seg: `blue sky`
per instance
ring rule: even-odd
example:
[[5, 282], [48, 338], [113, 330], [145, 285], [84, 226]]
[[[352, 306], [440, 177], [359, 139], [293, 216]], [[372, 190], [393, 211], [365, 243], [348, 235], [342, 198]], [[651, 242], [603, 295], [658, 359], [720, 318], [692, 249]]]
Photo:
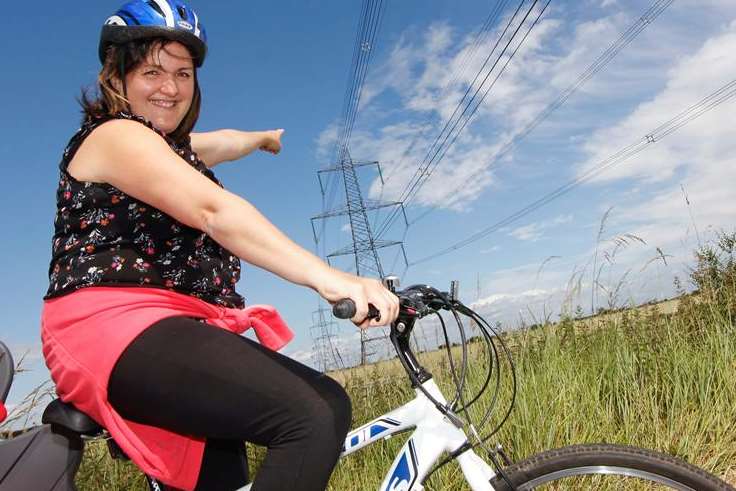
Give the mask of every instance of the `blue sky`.
[[[564, 90], [653, 3], [618, 0], [555, 1], [453, 147], [407, 209], [410, 221], [434, 209], [406, 230], [396, 224], [383, 238], [404, 239], [410, 262], [428, 256], [504, 218], [575, 177], [736, 77], [736, 3], [726, 0], [677, 0], [621, 53], [501, 161], [490, 164], [496, 151]], [[720, 228], [732, 229], [734, 212], [733, 101], [727, 102], [662, 141], [518, 221], [458, 251], [407, 269], [403, 282], [444, 285], [459, 278], [463, 297], [494, 319], [508, 321], [559, 313], [560, 305], [591, 307], [592, 257], [596, 248], [615, 257], [614, 265], [603, 262], [595, 306], [605, 305], [614, 286], [627, 278], [614, 300], [619, 303], [669, 296], [674, 275], [684, 276], [695, 246]], [[293, 239], [311, 250], [314, 246], [309, 218], [323, 211], [316, 172], [330, 163], [352, 52], [361, 2], [208, 2], [192, 1], [207, 29], [211, 52], [200, 74], [204, 100], [198, 130], [286, 128], [283, 152], [277, 157], [261, 153], [215, 169], [226, 186], [254, 204]], [[3, 213], [1, 305], [4, 315], [0, 337], [17, 353], [29, 350], [29, 371], [20, 376], [9, 402], [16, 402], [48, 375], [39, 355], [38, 321], [49, 259], [58, 161], [63, 147], [80, 122], [76, 97], [82, 87], [93, 83], [99, 67], [96, 49], [100, 23], [117, 8], [119, 3], [105, 0], [70, 9], [58, 2], [35, 3], [42, 15], [32, 15], [18, 2], [5, 5], [6, 68], [0, 82], [5, 98], [0, 130], [0, 152], [7, 183], [0, 197]], [[360, 171], [365, 196], [390, 200], [399, 196], [489, 48], [483, 43], [464, 76], [456, 75], [475, 33], [497, 2], [467, 0], [459, 2], [425, 1], [386, 2], [385, 18], [379, 32], [350, 146], [354, 158], [380, 161], [388, 182], [382, 188], [369, 168]], [[240, 289], [250, 303], [276, 304], [298, 335], [285, 352], [303, 361], [310, 361], [309, 327], [318, 298], [310, 291], [290, 284], [247, 265]], [[350, 235], [343, 220], [329, 221], [322, 244], [329, 251], [348, 245]], [[356, 333], [348, 324], [340, 324], [341, 345], [348, 353], [357, 349]], [[615, 238], [628, 233], [644, 239], [616, 249]], [[395, 250], [384, 251], [384, 269], [393, 269]], [[653, 259], [658, 248], [668, 255], [667, 266]]]

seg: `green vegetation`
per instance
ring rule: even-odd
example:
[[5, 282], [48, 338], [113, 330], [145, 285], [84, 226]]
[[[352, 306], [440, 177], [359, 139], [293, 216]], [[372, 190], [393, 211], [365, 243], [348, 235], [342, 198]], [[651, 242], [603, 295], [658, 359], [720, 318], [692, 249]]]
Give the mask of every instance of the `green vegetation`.
[[[517, 460], [546, 449], [582, 442], [604, 442], [636, 445], [676, 455], [736, 484], [736, 326], [736, 265], [734, 258], [736, 235], [721, 234], [716, 243], [702, 247], [696, 254], [696, 264], [690, 275], [696, 293], [682, 296], [676, 314], [662, 314], [655, 306], [640, 310], [630, 310], [603, 317], [597, 322], [576, 322], [568, 317], [555, 325], [547, 325], [510, 336], [519, 385], [516, 403], [511, 417], [491, 442], [501, 442], [513, 458]], [[339, 464], [331, 482], [331, 490], [360, 489], [377, 489], [404, 438], [394, 438], [349, 457]], [[368, 380], [386, 380], [384, 373], [362, 374], [363, 381], [349, 378], [347, 385], [356, 401], [354, 417], [358, 425], [412, 397], [409, 388], [392, 383], [365, 385]], [[436, 490], [467, 490], [457, 465], [451, 464], [434, 475], [426, 488]], [[471, 375], [476, 387], [484, 375], [485, 363], [476, 358]], [[508, 401], [511, 396], [507, 377], [500, 400]], [[446, 364], [430, 371], [437, 375], [446, 370]], [[477, 418], [483, 409], [481, 402], [474, 412]], [[361, 476], [361, 483], [356, 487], [355, 476]]]
[[[552, 447], [587, 442], [604, 442], [637, 445], [676, 455], [736, 484], [736, 326], [736, 265], [734, 258], [736, 235], [721, 234], [716, 242], [697, 251], [695, 265], [689, 274], [696, 292], [682, 295], [676, 313], [662, 313], [654, 306], [646, 309], [618, 311], [614, 314], [581, 321], [569, 319], [504, 336], [513, 352], [519, 386], [513, 414], [490, 443], [501, 442], [514, 461]], [[354, 402], [354, 425], [359, 425], [409, 400], [414, 394], [402, 378], [390, 378], [398, 369], [395, 364], [385, 364], [341, 375]], [[405, 437], [400, 435], [350, 456], [337, 465], [329, 490], [376, 490]], [[104, 442], [90, 442], [78, 479], [81, 490], [146, 489], [140, 474], [128, 463], [110, 460]], [[434, 475], [426, 488], [433, 490], [468, 490], [453, 462]], [[446, 357], [431, 352], [421, 356], [448, 395], [452, 394]], [[473, 343], [470, 377], [471, 391], [482, 383], [487, 360], [479, 349], [482, 343]], [[483, 435], [501, 419], [511, 394], [509, 376], [503, 377], [495, 419], [480, 429]], [[480, 401], [472, 407], [475, 419], [482, 414], [488, 401]], [[251, 448], [252, 467], [256, 467], [264, 450]]]

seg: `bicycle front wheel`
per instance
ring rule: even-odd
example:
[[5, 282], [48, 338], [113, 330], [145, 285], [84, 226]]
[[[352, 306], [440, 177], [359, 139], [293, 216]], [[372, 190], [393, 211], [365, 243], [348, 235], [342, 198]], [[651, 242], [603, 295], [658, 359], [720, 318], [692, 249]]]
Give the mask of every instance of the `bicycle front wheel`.
[[[503, 470], [518, 491], [539, 490], [660, 490], [671, 489], [685, 491], [706, 491], [725, 490], [736, 491], [732, 486], [701, 469], [672, 456], [631, 446], [598, 444], [594, 445], [576, 445], [538, 453]], [[513, 489], [499, 474], [491, 482], [495, 490], [509, 491]]]

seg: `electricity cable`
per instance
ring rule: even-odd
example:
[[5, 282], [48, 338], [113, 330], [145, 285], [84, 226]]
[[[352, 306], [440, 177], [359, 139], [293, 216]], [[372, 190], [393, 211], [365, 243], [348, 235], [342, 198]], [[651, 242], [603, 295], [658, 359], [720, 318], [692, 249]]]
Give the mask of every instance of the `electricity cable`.
[[[429, 148], [421, 164], [417, 169], [409, 182], [414, 182], [409, 190], [405, 190], [397, 201], [404, 201], [405, 195], [409, 195], [417, 182], [421, 180], [424, 170], [423, 168], [433, 150], [446, 132], [449, 134], [454, 128], [457, 123], [451, 123], [454, 121], [458, 111], [463, 105], [468, 95], [474, 87], [478, 79], [484, 71], [490, 59], [493, 55], [501, 41], [513, 24], [513, 23], [526, 0], [522, 0], [513, 15], [509, 20], [504, 30], [489, 53], [481, 68], [476, 75], [472, 82], [468, 86], [460, 101], [455, 108], [452, 114], [447, 120], [439, 134]], [[502, 52], [497, 56], [488, 73], [491, 73], [495, 68], [511, 42], [519, 28], [523, 23], [523, 19], [514, 33], [508, 41]], [[461, 118], [472, 101], [472, 97], [459, 117]], [[536, 4], [538, 0], [534, 0], [532, 7]], [[454, 124], [448, 132], [447, 129], [452, 124]], [[473, 97], [477, 94], [477, 88], [476, 90]], [[443, 142], [447, 140], [447, 135]]]
[[[434, 164], [431, 169], [427, 168], [425, 174], [424, 183], [429, 179], [439, 163], [444, 157], [447, 152], [452, 146], [465, 127], [470, 121], [475, 113], [497, 81], [515, 55], [518, 50], [531, 32], [532, 28], [536, 25], [549, 4], [551, 0], [548, 0], [546, 4], [537, 17], [533, 24], [529, 28], [520, 42], [509, 57], [507, 58], [506, 62], [493, 81], [488, 87], [468, 117], [465, 119], [460, 128], [454, 135], [450, 143], [442, 148], [443, 152]], [[413, 191], [411, 196], [407, 197], [406, 203], [418, 192], [418, 188]]]
[[623, 148], [586, 171], [576, 178], [492, 225], [446, 248], [411, 263], [410, 266], [422, 263], [462, 248], [512, 223], [567, 193], [579, 185], [590, 180], [611, 167], [639, 153], [646, 148], [663, 139], [736, 95], [736, 78], [722, 87], [648, 133], [638, 141]]
[[[479, 178], [481, 173], [485, 173], [497, 163], [499, 159], [506, 155], [512, 150], [538, 126], [565, 103], [577, 90], [615, 58], [619, 52], [629, 45], [642, 31], [652, 23], [672, 4], [675, 0], [657, 0], [613, 43], [592, 63], [579, 75], [575, 81], [559, 94], [557, 98], [549, 104], [518, 132], [499, 150], [492, 155], [489, 160], [489, 165], [469, 177], [465, 182]], [[422, 219], [440, 207], [433, 206], [410, 222], [410, 226]]]
[[[451, 146], [473, 116], [487, 96], [489, 92], [515, 55], [550, 4], [551, 0], [548, 0], [535, 19], [529, 26], [521, 41], [511, 53], [503, 67], [492, 82], [481, 95], [479, 101], [475, 104], [476, 99], [493, 72], [498, 63], [511, 45], [518, 33], [524, 25], [537, 4], [539, 0], [535, 0], [528, 9], [511, 36], [480, 84], [476, 89], [462, 113], [454, 122], [443, 140], [429, 160], [425, 156], [425, 160], [420, 166], [415, 174], [419, 176], [415, 181], [409, 184], [399, 200], [406, 204], [408, 200], [414, 197], [444, 156], [449, 146], [445, 146], [448, 140], [460, 123], [460, 129], [455, 133], [450, 145]], [[377, 233], [377, 238], [385, 233], [396, 219], [396, 211], [382, 223]], [[519, 8], [510, 20], [507, 29], [511, 24], [519, 11]], [[437, 157], [443, 149], [442, 156], [438, 161]], [[465, 116], [471, 105], [473, 109]], [[431, 165], [434, 165], [431, 172], [429, 169]], [[523, 1], [519, 7], [523, 5]]]
[[[473, 80], [466, 89], [461, 99], [457, 104], [451, 116], [448, 118], [440, 132], [428, 149], [427, 154], [424, 158], [423, 162], [425, 162], [430, 153], [447, 129], [455, 117], [458, 111], [462, 106], [476, 82], [485, 69], [500, 43], [513, 23], [526, 0], [522, 0], [510, 18], [502, 32], [489, 52], [483, 64], [476, 74]], [[411, 183], [416, 178], [421, 178], [422, 166], [421, 164], [410, 180]], [[492, 65], [491, 70], [496, 66], [500, 58], [501, 54]], [[403, 201], [403, 192], [402, 194], [398, 201]]]
[[[451, 81], [447, 83], [440, 89], [439, 94], [434, 100], [438, 102], [445, 99], [452, 88], [461, 80], [465, 78], [466, 73], [480, 46], [485, 42], [490, 29], [496, 22], [500, 14], [504, 9], [509, 0], [499, 0], [496, 4], [474, 36], [469, 49], [462, 48], [463, 55], [458, 64], [458, 68], [454, 72]], [[382, 201], [386, 185], [395, 174], [397, 170], [401, 168], [406, 158], [413, 150], [416, 145], [425, 135], [427, 131], [432, 125], [434, 117], [430, 116], [422, 125], [418, 135], [414, 137], [400, 157], [397, 164], [392, 165], [391, 170], [382, 184], [378, 201]], [[376, 209], [373, 222], [374, 227], [378, 222], [382, 209]]]
[[[365, 0], [363, 4], [360, 19], [358, 24], [349, 76], [343, 102], [342, 116], [334, 149], [334, 161], [341, 161], [346, 151], [347, 145], [355, 120], [369, 60], [372, 52], [384, 8], [384, 1]], [[322, 193], [326, 192], [327, 199], [323, 199], [322, 214], [332, 208], [337, 192], [337, 180], [330, 174], [327, 178], [327, 183]], [[318, 237], [324, 237], [326, 225], [326, 220], [323, 219]]]

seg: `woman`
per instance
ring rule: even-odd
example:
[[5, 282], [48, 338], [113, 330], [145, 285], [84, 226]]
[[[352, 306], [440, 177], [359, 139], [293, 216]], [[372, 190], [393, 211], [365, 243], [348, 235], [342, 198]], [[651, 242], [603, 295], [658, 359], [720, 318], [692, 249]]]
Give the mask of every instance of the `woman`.
[[[288, 239], [245, 200], [223, 189], [209, 168], [223, 161], [240, 158], [257, 149], [279, 153], [282, 130], [259, 132], [223, 131], [191, 134], [199, 113], [200, 93], [196, 75], [206, 56], [206, 37], [196, 13], [178, 0], [134, 0], [126, 4], [103, 25], [100, 44], [101, 69], [97, 99], [83, 97], [84, 125], [71, 140], [62, 158], [49, 285], [42, 320], [43, 352], [61, 398], [85, 412], [107, 428], [124, 451], [147, 473], [179, 489], [236, 489], [248, 480], [243, 440], [269, 447], [252, 490], [325, 489], [350, 423], [350, 400], [335, 381], [275, 352], [293, 336], [274, 309], [267, 306], [244, 307], [244, 300], [234, 289], [240, 274], [239, 258], [313, 290], [329, 301], [352, 297], [358, 309], [353, 321], [362, 328], [392, 322], [398, 313], [398, 300], [377, 282], [336, 271]], [[235, 334], [254, 326], [261, 345]], [[381, 321], [366, 319], [369, 303], [379, 309]]]

